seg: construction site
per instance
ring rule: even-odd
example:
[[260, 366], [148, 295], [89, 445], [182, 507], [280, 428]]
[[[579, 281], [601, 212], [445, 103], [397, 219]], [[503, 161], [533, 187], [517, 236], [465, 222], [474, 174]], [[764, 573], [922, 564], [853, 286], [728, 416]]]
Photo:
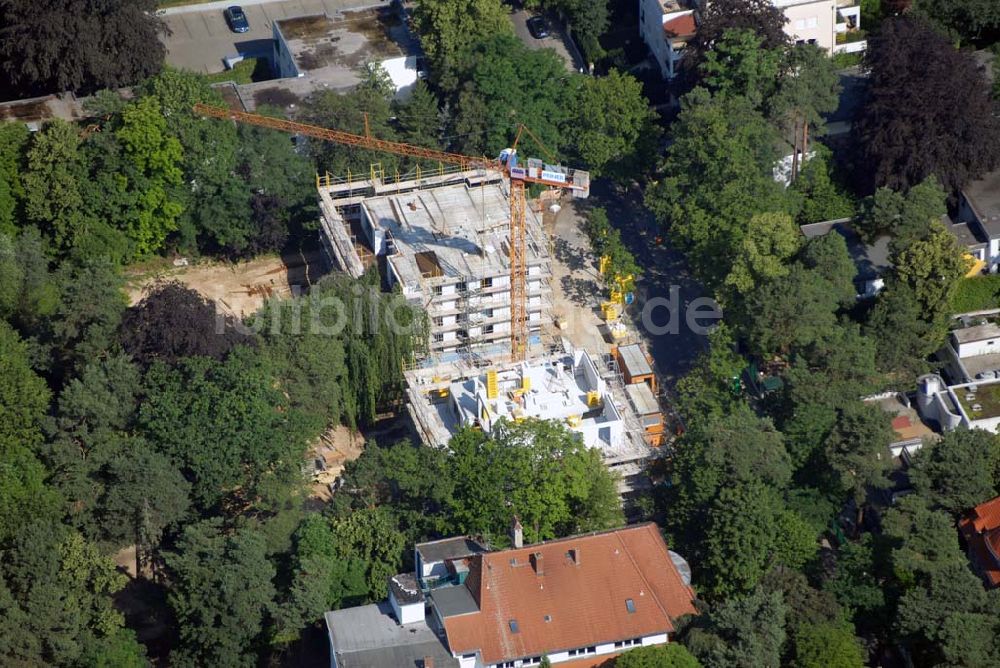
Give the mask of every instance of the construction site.
[[[359, 182], [320, 180], [318, 189], [322, 213], [322, 241], [332, 263], [356, 278], [376, 261], [390, 288], [398, 286], [404, 296], [427, 311], [430, 326], [429, 363], [452, 361], [465, 354], [489, 360], [510, 350], [511, 327], [510, 205], [508, 192], [499, 174], [478, 170], [417, 176], [405, 180], [384, 182], [376, 178]], [[528, 208], [525, 227], [526, 315], [529, 348], [538, 348], [543, 323], [551, 322], [550, 255], [538, 216]]]
[[[649, 462], [663, 454], [668, 437], [657, 380], [648, 355], [632, 338], [621, 315], [633, 296], [626, 291], [632, 276], [608, 276], [610, 299], [599, 305], [609, 337], [595, 346], [593, 336], [573, 336], [566, 326], [574, 314], [553, 313], [553, 302], [568, 303], [553, 280], [554, 245], [542, 219], [546, 209], [558, 213], [560, 193], [583, 199], [589, 195], [589, 173], [536, 159], [520, 160], [517, 149], [523, 125], [511, 147], [494, 160], [449, 153], [289, 121], [198, 104], [198, 112], [318, 139], [421, 159], [438, 168], [389, 175], [376, 163], [364, 175], [318, 175], [316, 182], [321, 211], [320, 234], [323, 250], [332, 268], [357, 278], [376, 265], [387, 289], [398, 290], [412, 304], [426, 310], [430, 329], [424, 353], [404, 362], [409, 415], [424, 446], [445, 447], [455, 432], [468, 427], [489, 433], [503, 424], [533, 418], [561, 422], [600, 452], [607, 467], [618, 474], [622, 495], [648, 487]], [[540, 195], [533, 204], [527, 199], [529, 185]], [[599, 273], [606, 273], [607, 258], [601, 258]]]

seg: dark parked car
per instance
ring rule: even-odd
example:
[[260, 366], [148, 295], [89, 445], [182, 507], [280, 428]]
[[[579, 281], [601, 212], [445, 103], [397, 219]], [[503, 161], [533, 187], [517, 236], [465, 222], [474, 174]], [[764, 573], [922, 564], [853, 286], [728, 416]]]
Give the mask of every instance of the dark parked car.
[[527, 24], [528, 29], [532, 36], [537, 39], [544, 39], [550, 35], [550, 27], [548, 22], [544, 17], [538, 16], [534, 16], [528, 19]]
[[227, 23], [232, 31], [238, 33], [245, 33], [250, 31], [250, 27], [243, 9], [239, 6], [229, 6], [224, 12]]

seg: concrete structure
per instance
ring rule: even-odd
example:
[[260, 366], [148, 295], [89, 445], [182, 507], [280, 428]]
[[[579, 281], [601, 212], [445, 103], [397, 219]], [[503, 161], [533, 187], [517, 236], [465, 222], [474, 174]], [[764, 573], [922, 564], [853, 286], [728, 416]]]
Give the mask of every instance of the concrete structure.
[[666, 79], [673, 79], [679, 73], [679, 64], [684, 54], [688, 41], [695, 36], [697, 28], [696, 0], [640, 0], [640, 14], [639, 25], [640, 35], [649, 48], [659, 68], [661, 75]]
[[1000, 326], [992, 318], [976, 316], [967, 316], [962, 318], [963, 326], [952, 330], [949, 335], [947, 344], [938, 354], [938, 359], [944, 363], [944, 371], [954, 383], [967, 383], [1000, 378]]
[[[494, 552], [485, 549], [477, 542], [464, 536], [415, 546], [418, 568], [432, 558], [450, 577], [395, 576], [390, 583], [389, 602], [325, 613], [332, 668], [416, 667], [431, 668], [516, 668], [539, 665], [546, 655], [553, 665], [565, 664], [569, 668], [594, 668], [631, 647], [669, 643], [679, 616], [696, 613], [689, 566], [679, 555], [668, 550], [656, 525], [649, 523]], [[392, 581], [414, 582], [421, 599], [392, 585]], [[405, 606], [416, 605], [423, 614], [420, 619], [394, 616], [409, 614]]]
[[376, 8], [367, 10], [346, 13], [336, 18], [321, 14], [279, 19], [273, 23], [273, 50], [271, 61], [277, 77], [281, 79], [309, 78], [314, 86], [350, 87], [357, 83], [369, 63], [379, 63], [386, 69], [397, 91], [397, 97], [405, 97], [418, 79], [418, 58], [421, 54], [417, 40], [409, 31], [399, 12], [389, 8]]
[[939, 374], [927, 374], [918, 378], [917, 407], [923, 419], [936, 422], [941, 431], [949, 431], [960, 428], [976, 428], [996, 433], [1000, 432], [1000, 380], [970, 383], [961, 383], [948, 386]]
[[893, 458], [898, 458], [909, 465], [913, 455], [922, 447], [925, 442], [938, 440], [939, 436], [933, 429], [922, 420], [910, 397], [905, 394], [897, 392], [886, 392], [881, 394], [863, 398], [864, 402], [877, 406], [887, 413], [892, 416], [892, 427], [897, 438], [889, 446]]
[[[408, 408], [423, 444], [433, 447], [444, 447], [455, 433], [464, 427], [475, 427], [489, 433], [507, 423], [533, 418], [559, 421], [578, 433], [586, 446], [600, 449], [607, 467], [621, 476], [620, 492], [624, 493], [648, 487], [646, 472], [649, 460], [661, 456], [662, 420], [658, 401], [651, 391], [641, 397], [631, 398], [612, 359], [597, 361], [583, 350], [571, 350], [519, 363], [496, 363], [484, 369], [463, 362], [406, 371]], [[646, 431], [661, 435], [659, 439], [652, 439]]]
[[[442, 172], [395, 178], [373, 173], [366, 180], [322, 180], [319, 191], [322, 214], [322, 242], [331, 262], [353, 276], [359, 276], [372, 262], [379, 262], [391, 288], [397, 286], [408, 300], [426, 309], [430, 326], [430, 351], [437, 359], [447, 361], [461, 354], [479, 354], [494, 357], [510, 350], [509, 186], [498, 174], [482, 172]], [[537, 214], [527, 211], [526, 250], [529, 343], [537, 343], [543, 323], [551, 323], [550, 273], [548, 245]]]

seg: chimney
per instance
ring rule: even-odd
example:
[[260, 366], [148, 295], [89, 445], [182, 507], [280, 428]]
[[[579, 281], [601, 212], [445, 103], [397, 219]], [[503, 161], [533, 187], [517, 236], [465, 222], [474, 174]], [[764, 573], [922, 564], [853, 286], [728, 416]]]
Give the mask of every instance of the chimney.
[[423, 660], [423, 668], [434, 668], [434, 661], [433, 657], [425, 656]]
[[510, 535], [513, 547], [519, 549], [523, 547], [523, 529], [518, 517], [514, 514]]
[[536, 576], [540, 576], [544, 575], [543, 556], [541, 552], [536, 552], [531, 555], [531, 560], [536, 573]]
[[579, 566], [580, 562], [580, 553], [579, 548], [573, 548], [569, 550], [569, 555], [574, 565]]

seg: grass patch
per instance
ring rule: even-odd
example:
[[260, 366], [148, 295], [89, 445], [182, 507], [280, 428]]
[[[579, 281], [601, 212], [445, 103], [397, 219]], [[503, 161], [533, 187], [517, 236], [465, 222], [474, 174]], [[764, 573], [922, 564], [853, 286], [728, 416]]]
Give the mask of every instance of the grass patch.
[[952, 312], [957, 314], [996, 308], [1000, 307], [1000, 274], [993, 274], [989, 275], [979, 276], [962, 279], [959, 283], [951, 304]]
[[832, 60], [836, 67], [840, 69], [846, 69], [851, 67], [855, 67], [861, 64], [862, 60], [862, 52], [846, 53], [848, 52], [841, 52], [832, 56]]
[[[992, 384], [978, 385], [973, 400], [966, 399], [966, 395], [970, 394], [964, 389], [956, 389], [955, 393], [964, 410], [971, 420], [994, 417], [1000, 414], [1000, 385]], [[978, 411], [972, 410], [974, 405], [979, 405], [982, 409]]]
[[212, 84], [232, 81], [239, 85], [247, 84], [269, 78], [269, 67], [267, 61], [253, 58], [247, 58], [235, 64], [233, 68], [222, 72], [204, 75], [207, 82]]

